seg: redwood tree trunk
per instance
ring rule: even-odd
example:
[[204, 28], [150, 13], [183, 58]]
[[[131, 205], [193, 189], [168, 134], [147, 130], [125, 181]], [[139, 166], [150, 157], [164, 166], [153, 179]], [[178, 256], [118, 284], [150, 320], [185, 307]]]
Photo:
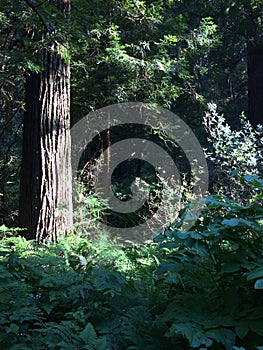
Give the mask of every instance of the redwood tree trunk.
[[25, 236], [29, 238], [36, 238], [38, 242], [46, 238], [57, 241], [57, 235], [59, 231], [66, 233], [72, 225], [72, 198], [71, 175], [70, 112], [70, 77], [69, 64], [64, 62], [54, 47], [46, 54], [44, 71], [39, 74], [33, 74], [26, 78], [26, 109], [24, 123], [24, 132], [21, 177], [20, 208], [20, 226], [27, 228]]
[[[19, 214], [20, 226], [26, 228], [25, 237], [29, 239], [35, 239], [40, 242], [47, 238], [56, 241], [58, 232], [62, 231], [65, 235], [72, 225], [72, 196], [71, 163], [70, 120], [70, 69], [69, 64], [58, 54], [57, 44], [50, 47], [44, 56], [44, 70], [40, 73], [32, 73], [26, 77], [25, 92], [25, 106], [23, 144], [20, 189], [20, 203]], [[71, 4], [68, 0], [57, 2], [62, 12], [68, 12]]]
[[263, 45], [259, 45], [258, 43], [254, 42], [248, 44], [247, 48], [248, 52], [247, 60], [248, 70], [248, 101], [249, 119], [251, 123], [254, 127], [259, 124], [263, 124]]

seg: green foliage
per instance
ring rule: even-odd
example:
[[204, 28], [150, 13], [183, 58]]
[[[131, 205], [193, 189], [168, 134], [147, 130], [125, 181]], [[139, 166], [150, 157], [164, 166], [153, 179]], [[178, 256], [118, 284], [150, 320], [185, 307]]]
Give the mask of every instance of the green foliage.
[[75, 202], [74, 217], [74, 231], [81, 235], [88, 237], [95, 231], [98, 229], [98, 221], [102, 218], [103, 214], [107, 207], [106, 201], [99, 198], [98, 194], [94, 193], [88, 193], [87, 189], [79, 181], [76, 185], [75, 198], [74, 197]]
[[[75, 348], [84, 349], [107, 349], [106, 338], [97, 335], [92, 325], [87, 320], [82, 324], [72, 322], [69, 313], [73, 310], [85, 309], [85, 306], [88, 302], [88, 294], [90, 286], [82, 275], [73, 270], [68, 264], [61, 246], [46, 246], [36, 247], [33, 242], [28, 242], [20, 237], [10, 237], [1, 241], [1, 270], [0, 287], [1, 291], [0, 312], [1, 328], [0, 335], [1, 349], [71, 349]], [[1, 226], [1, 231], [6, 235], [6, 228]]]
[[[262, 26], [261, 19], [262, 9], [258, 1], [251, 2], [251, 8], [247, 10], [248, 2], [192, 1], [118, 1], [112, 0], [105, 2], [98, 0], [91, 2], [80, 0], [75, 0], [69, 14], [61, 13], [56, 1], [6, 1], [0, 1], [1, 10], [0, 14], [1, 32], [0, 45], [1, 49], [0, 62], [1, 66], [0, 113], [0, 134], [2, 142], [0, 149], [1, 185], [0, 211], [2, 221], [9, 224], [18, 206], [18, 196], [13, 195], [14, 191], [18, 192], [19, 163], [21, 155], [21, 147], [20, 143], [23, 112], [24, 88], [24, 77], [31, 72], [38, 73], [43, 69], [43, 52], [55, 43], [61, 56], [71, 63], [71, 120], [72, 124], [92, 110], [114, 103], [129, 101], [140, 101], [163, 106], [179, 114], [194, 130], [200, 138], [201, 142], [206, 143], [201, 122], [202, 115], [207, 101], [214, 100], [224, 109], [228, 119], [238, 121], [240, 110], [246, 110], [246, 73], [245, 49], [247, 41], [256, 41], [256, 33], [260, 37]], [[12, 173], [14, 185], [6, 184]]]
[[104, 235], [92, 242], [78, 234], [61, 237], [60, 242], [37, 245], [18, 236], [15, 229], [10, 230], [3, 225], [0, 229], [2, 237], [0, 244], [0, 288], [1, 292], [0, 309], [0, 340], [2, 349], [147, 349], [151, 350], [168, 349], [253, 349], [262, 347], [262, 338], [263, 240], [263, 211], [261, 203], [263, 184], [259, 177], [250, 175], [241, 180], [249, 182], [258, 189], [258, 196], [247, 206], [221, 196], [209, 196], [202, 215], [192, 230], [187, 232], [176, 229], [176, 222], [163, 234], [156, 237], [155, 242], [131, 247], [117, 246]]

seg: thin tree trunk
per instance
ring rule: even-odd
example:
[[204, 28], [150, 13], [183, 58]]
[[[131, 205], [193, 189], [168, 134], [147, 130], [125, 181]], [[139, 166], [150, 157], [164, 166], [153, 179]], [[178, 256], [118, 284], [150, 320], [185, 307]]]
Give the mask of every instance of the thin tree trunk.
[[248, 101], [249, 119], [251, 123], [254, 127], [259, 124], [263, 124], [263, 45], [259, 45], [255, 42], [251, 43], [248, 43], [247, 49], [248, 51], [247, 61], [248, 71]]
[[105, 135], [103, 139], [103, 143], [104, 155], [103, 163], [104, 161], [103, 185], [104, 193], [104, 195], [107, 199], [109, 194], [109, 189], [108, 185], [110, 174], [110, 140], [111, 136], [110, 127], [111, 118], [109, 110], [107, 113], [107, 123], [108, 127], [105, 133]]

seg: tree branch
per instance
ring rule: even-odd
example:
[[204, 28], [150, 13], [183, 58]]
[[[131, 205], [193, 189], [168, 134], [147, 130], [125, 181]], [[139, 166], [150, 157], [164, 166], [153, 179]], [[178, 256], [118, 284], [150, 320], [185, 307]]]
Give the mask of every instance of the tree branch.
[[39, 18], [45, 29], [49, 32], [50, 32], [48, 27], [42, 16], [35, 6], [32, 4], [30, 0], [25, 0], [25, 1], [30, 8], [34, 11]]
[[36, 4], [35, 8], [39, 7], [48, 1], [49, 0], [45, 0], [43, 1], [37, 5]]

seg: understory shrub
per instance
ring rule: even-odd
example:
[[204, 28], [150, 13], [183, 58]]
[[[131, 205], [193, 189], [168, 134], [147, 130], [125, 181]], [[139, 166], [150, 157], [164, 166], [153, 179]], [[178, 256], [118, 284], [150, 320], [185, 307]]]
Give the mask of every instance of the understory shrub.
[[210, 163], [210, 172], [211, 184], [210, 188], [213, 193], [219, 193], [227, 195], [229, 198], [241, 201], [245, 204], [254, 196], [254, 188], [248, 183], [241, 180], [242, 176], [247, 175], [257, 175], [262, 176], [263, 172], [262, 164], [263, 158], [263, 126], [258, 125], [256, 129], [252, 127], [245, 115], [240, 116], [241, 127], [237, 130], [231, 129], [225, 119], [224, 115], [218, 114], [216, 104], [209, 103], [207, 112], [203, 120], [203, 122], [211, 147], [205, 150], [207, 158]]

